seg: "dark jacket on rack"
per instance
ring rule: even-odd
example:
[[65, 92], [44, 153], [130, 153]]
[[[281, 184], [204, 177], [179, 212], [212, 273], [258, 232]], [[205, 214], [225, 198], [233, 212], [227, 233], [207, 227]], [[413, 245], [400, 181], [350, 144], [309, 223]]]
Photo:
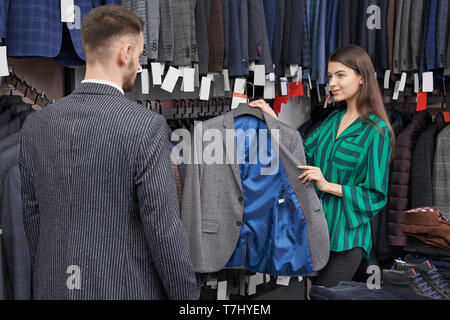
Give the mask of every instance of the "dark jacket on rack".
[[0, 225], [3, 231], [3, 240], [5, 252], [6, 268], [6, 273], [11, 285], [11, 299], [18, 300], [31, 300], [31, 258], [24, 228], [23, 215], [23, 209], [21, 195], [21, 184], [20, 171], [18, 165], [18, 153], [15, 154], [15, 165], [8, 170], [3, 181], [3, 187], [1, 215]]
[[22, 129], [19, 163], [21, 173], [24, 224], [31, 254], [33, 299], [198, 299], [198, 291], [187, 244], [180, 220], [176, 189], [171, 170], [169, 159], [168, 128], [163, 117], [125, 98], [120, 91], [109, 85], [93, 83], [83, 83], [72, 94], [29, 116]]
[[390, 245], [401, 246], [405, 246], [405, 237], [403, 233], [404, 218], [404, 211], [410, 209], [410, 178], [412, 153], [420, 135], [431, 122], [431, 116], [428, 112], [425, 111], [416, 113], [410, 124], [406, 128], [399, 136], [397, 140], [395, 155], [392, 164], [392, 175], [390, 183], [391, 188], [388, 198], [388, 241]]
[[435, 150], [435, 143], [437, 135], [445, 125], [442, 113], [436, 115], [434, 123], [425, 130], [420, 136], [415, 147], [412, 155], [411, 172], [411, 208], [427, 207], [433, 205], [433, 186], [432, 182]]

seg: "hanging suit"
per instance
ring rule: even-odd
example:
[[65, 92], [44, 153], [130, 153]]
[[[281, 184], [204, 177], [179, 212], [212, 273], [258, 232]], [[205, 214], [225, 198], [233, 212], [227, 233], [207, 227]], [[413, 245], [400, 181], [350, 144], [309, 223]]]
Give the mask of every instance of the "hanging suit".
[[[63, 28], [63, 24], [61, 20], [60, 1], [36, 0], [31, 7], [29, 0], [0, 0], [0, 7], [4, 7], [0, 22], [0, 36], [6, 37], [6, 43], [8, 47], [8, 56], [29, 57], [37, 56], [46, 57], [57, 57], [62, 48]], [[84, 60], [85, 59], [81, 43], [81, 23], [85, 15], [95, 7], [102, 5], [119, 4], [119, 0], [75, 0], [75, 23], [66, 23], [70, 34], [70, 39], [73, 45], [77, 58]]]
[[[320, 202], [311, 183], [304, 184], [297, 178], [300, 172], [297, 166], [306, 163], [300, 136], [297, 131], [264, 114], [265, 123], [252, 117], [239, 117], [234, 119], [232, 111], [204, 122], [195, 139], [193, 157], [200, 157], [209, 143], [200, 140], [204, 132], [214, 129], [225, 139], [227, 132], [232, 138], [231, 144], [218, 138], [218, 144], [225, 146], [223, 164], [188, 164], [187, 169], [183, 197], [181, 218], [188, 237], [190, 252], [196, 272], [215, 272], [225, 267], [243, 267], [248, 270], [273, 274], [308, 274], [323, 268], [328, 261], [329, 251], [329, 238], [325, 219]], [[245, 130], [250, 129], [279, 129], [279, 140], [271, 136], [269, 142], [279, 141], [279, 158], [271, 151], [271, 155], [279, 165], [271, 174], [261, 175], [259, 169], [264, 166], [259, 162], [253, 167], [247, 164], [238, 164], [238, 156], [249, 152], [249, 145], [238, 144], [234, 138], [238, 128]], [[234, 152], [237, 146], [242, 153]]]

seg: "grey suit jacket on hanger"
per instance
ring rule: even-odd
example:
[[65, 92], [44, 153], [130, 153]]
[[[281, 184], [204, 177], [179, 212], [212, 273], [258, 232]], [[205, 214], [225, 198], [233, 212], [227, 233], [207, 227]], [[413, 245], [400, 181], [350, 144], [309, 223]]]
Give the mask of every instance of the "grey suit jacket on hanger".
[[411, 14], [416, 14], [411, 12], [412, 0], [403, 0], [402, 19], [401, 31], [400, 36], [400, 63], [402, 72], [407, 72], [411, 71], [411, 61], [412, 59], [410, 45], [411, 44], [410, 39], [410, 32], [411, 28], [410, 24], [411, 18]]
[[[232, 164], [189, 164], [187, 167], [182, 206], [182, 221], [188, 236], [192, 260], [196, 272], [216, 272], [225, 266], [235, 250], [243, 219], [243, 194], [239, 166], [237, 162], [237, 152], [233, 153], [223, 140], [218, 143], [224, 143], [223, 153]], [[296, 166], [306, 163], [301, 137], [297, 131], [267, 115], [264, 115], [268, 130], [278, 129], [280, 133], [280, 139], [279, 158], [301, 205], [306, 222], [310, 249], [315, 272], [324, 267], [328, 260], [329, 252], [329, 238], [327, 225], [321, 206], [314, 188], [311, 183], [303, 184], [298, 178], [300, 170]], [[227, 129], [234, 131], [234, 118], [232, 111], [204, 122], [201, 135], [207, 130], [212, 129], [219, 130], [225, 140]], [[201, 150], [205, 150], [209, 143], [204, 141], [197, 141], [193, 154], [201, 155]], [[236, 150], [236, 141], [233, 134], [234, 150]]]
[[401, 54], [400, 47], [401, 42], [402, 18], [403, 6], [404, 0], [396, 0], [395, 21], [396, 21], [395, 28], [394, 44], [393, 55], [393, 73], [398, 74], [401, 72], [401, 59], [400, 52]]
[[411, 13], [414, 18], [410, 20], [410, 34], [411, 40], [410, 44], [411, 56], [411, 70], [419, 70], [420, 68], [421, 51], [422, 43], [423, 28], [423, 24], [424, 0], [414, 0], [411, 4]]

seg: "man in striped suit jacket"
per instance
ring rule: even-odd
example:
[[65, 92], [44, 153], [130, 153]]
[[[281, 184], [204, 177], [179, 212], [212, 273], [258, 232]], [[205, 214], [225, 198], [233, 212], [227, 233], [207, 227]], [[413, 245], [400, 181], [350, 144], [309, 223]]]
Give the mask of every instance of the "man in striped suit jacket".
[[118, 6], [103, 6], [93, 10], [85, 16], [82, 26], [83, 47], [87, 58], [86, 76], [80, 87], [70, 95], [28, 117], [22, 130], [19, 160], [21, 173], [25, 231], [29, 244], [32, 263], [32, 291], [35, 299], [198, 299], [198, 291], [184, 231], [180, 222], [177, 195], [169, 160], [168, 128], [163, 118], [125, 98], [122, 91], [132, 88], [139, 67], [139, 56], [143, 51], [142, 21], [129, 10]]

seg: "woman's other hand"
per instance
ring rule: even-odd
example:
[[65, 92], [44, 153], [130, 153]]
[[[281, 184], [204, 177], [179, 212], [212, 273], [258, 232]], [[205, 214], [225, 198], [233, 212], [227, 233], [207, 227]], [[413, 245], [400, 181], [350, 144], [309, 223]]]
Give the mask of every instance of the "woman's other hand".
[[263, 99], [258, 99], [260, 100], [256, 100], [249, 103], [249, 106], [252, 107], [258, 108], [265, 113], [273, 117], [278, 120], [278, 118], [276, 114], [273, 110]]
[[302, 166], [298, 166], [299, 169], [306, 170], [297, 178], [299, 179], [303, 179], [303, 183], [305, 183], [309, 181], [312, 182], [316, 183], [316, 184], [319, 189], [319, 190], [324, 191], [327, 189], [327, 185], [328, 183], [325, 179], [320, 168], [318, 167], [304, 165]]

